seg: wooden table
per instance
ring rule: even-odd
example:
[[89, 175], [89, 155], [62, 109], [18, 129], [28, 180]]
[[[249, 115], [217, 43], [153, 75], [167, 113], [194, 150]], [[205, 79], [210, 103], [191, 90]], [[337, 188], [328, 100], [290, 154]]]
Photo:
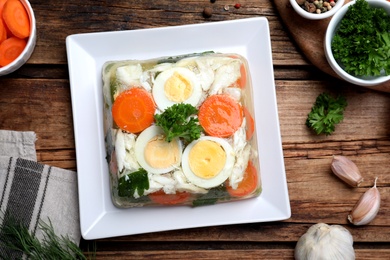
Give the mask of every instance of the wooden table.
[[[38, 33], [36, 49], [27, 64], [14, 73], [0, 78], [0, 129], [35, 131], [38, 139], [36, 145], [39, 162], [76, 171], [76, 161], [72, 119], [72, 112], [65, 43], [66, 36], [77, 33], [129, 30], [265, 16], [269, 22], [271, 36], [277, 98], [285, 163], [292, 213], [291, 219], [272, 223], [258, 223], [199, 228], [103, 239], [96, 241], [98, 259], [293, 259], [294, 248], [298, 239], [312, 225], [319, 222], [344, 225], [353, 235], [357, 259], [390, 259], [390, 94], [354, 86], [329, 76], [309, 63], [296, 45], [283, 24], [271, 0], [216, 1], [213, 5], [210, 1], [181, 0], [177, 1], [167, 0], [154, 1], [146, 0], [109, 1], [89, 0], [57, 1], [53, 0], [30, 0], [35, 12]], [[305, 125], [306, 118], [316, 97], [323, 92], [345, 95], [348, 102], [344, 121], [337, 126], [335, 133], [329, 136], [318, 136], [309, 131]], [[381, 207], [378, 216], [369, 226], [357, 227], [348, 224], [346, 217], [363, 192], [372, 186], [375, 177], [379, 177], [377, 185], [382, 195]], [[348, 187], [334, 176], [330, 169], [332, 155], [342, 154], [355, 161], [365, 178], [361, 187], [354, 189]], [[202, 16], [203, 7], [213, 7], [213, 15], [207, 19]], [[82, 241], [80, 247], [87, 252], [94, 241]], [[236, 2], [241, 3], [241, 8], [237, 9], [233, 7]], [[230, 9], [224, 11], [224, 5], [229, 5]]]

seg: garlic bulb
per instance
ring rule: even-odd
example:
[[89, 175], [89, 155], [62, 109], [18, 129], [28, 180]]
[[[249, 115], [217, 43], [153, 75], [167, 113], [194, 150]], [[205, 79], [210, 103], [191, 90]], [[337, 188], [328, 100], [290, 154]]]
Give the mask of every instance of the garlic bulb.
[[351, 260], [355, 259], [355, 254], [353, 246], [353, 237], [347, 229], [339, 225], [328, 225], [321, 222], [310, 227], [306, 233], [300, 237], [295, 248], [295, 259], [300, 260]]

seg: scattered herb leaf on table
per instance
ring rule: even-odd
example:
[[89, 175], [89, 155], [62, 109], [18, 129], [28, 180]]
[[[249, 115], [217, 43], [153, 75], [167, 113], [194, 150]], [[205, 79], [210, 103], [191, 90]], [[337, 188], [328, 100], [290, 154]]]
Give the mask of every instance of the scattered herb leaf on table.
[[342, 96], [338, 96], [336, 99], [326, 93], [322, 93], [317, 97], [315, 102], [307, 118], [306, 123], [307, 126], [316, 132], [316, 134], [324, 134], [328, 135], [332, 134], [335, 130], [335, 125], [339, 123], [343, 120], [344, 116], [344, 111], [347, 105], [346, 99]]

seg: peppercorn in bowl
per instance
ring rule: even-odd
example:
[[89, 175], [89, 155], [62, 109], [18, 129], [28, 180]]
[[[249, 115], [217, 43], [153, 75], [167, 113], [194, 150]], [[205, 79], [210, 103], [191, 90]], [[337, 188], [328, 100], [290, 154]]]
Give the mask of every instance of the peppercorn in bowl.
[[319, 20], [331, 17], [343, 6], [345, 0], [290, 0], [290, 3], [294, 9], [298, 14], [304, 18], [312, 20]]
[[341, 8], [339, 12], [334, 15], [329, 24], [326, 32], [324, 46], [326, 58], [332, 69], [343, 79], [358, 86], [373, 86], [378, 85], [390, 80], [390, 2], [379, 0], [356, 0], [348, 3]]

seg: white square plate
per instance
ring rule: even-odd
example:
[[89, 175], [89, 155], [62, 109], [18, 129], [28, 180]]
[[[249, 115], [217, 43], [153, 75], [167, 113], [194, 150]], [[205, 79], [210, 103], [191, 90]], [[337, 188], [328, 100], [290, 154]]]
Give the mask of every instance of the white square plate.
[[[86, 240], [169, 230], [209, 226], [274, 221], [288, 219], [291, 215], [281, 140], [275, 89], [269, 28], [267, 19], [263, 17], [246, 19], [140, 30], [80, 34], [67, 36], [66, 43], [71, 90], [77, 163], [81, 230], [82, 235]], [[188, 206], [120, 209], [115, 207], [111, 202], [108, 170], [105, 154], [103, 127], [103, 105], [101, 72], [103, 64], [107, 61], [133, 59], [149, 59], [164, 56], [173, 56], [206, 51], [211, 51], [241, 54], [247, 59], [252, 78], [261, 175], [263, 190], [259, 197], [242, 201], [192, 208]]]

